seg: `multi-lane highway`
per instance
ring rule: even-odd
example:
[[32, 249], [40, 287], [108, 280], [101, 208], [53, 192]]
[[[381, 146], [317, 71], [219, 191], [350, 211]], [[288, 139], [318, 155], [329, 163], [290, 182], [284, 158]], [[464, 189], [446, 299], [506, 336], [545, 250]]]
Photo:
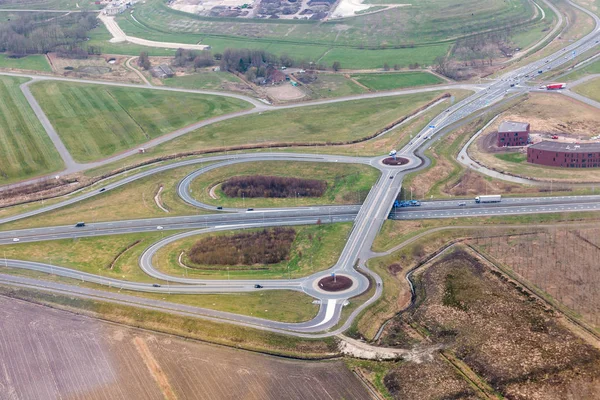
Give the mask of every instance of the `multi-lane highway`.
[[[364, 274], [370, 275], [377, 284], [374, 296], [355, 311], [342, 327], [319, 336], [334, 334], [347, 327], [362, 309], [376, 300], [381, 295], [380, 278], [364, 267], [364, 261], [371, 255], [370, 248], [400, 191], [403, 177], [407, 172], [426, 167], [430, 161], [422, 154], [431, 142], [431, 138], [444, 134], [450, 126], [506, 98], [527, 90], [527, 86], [511, 88], [511, 84], [566, 62], [565, 54], [576, 52], [582, 53], [596, 45], [599, 38], [598, 17], [594, 16], [597, 26], [593, 32], [556, 53], [506, 74], [482, 90], [454, 105], [439, 115], [397, 154], [410, 160], [407, 164], [399, 167], [387, 166], [381, 163], [381, 157], [371, 158], [292, 154], [251, 154], [232, 157], [224, 156], [184, 161], [147, 170], [113, 183], [71, 196], [68, 200], [18, 215], [0, 219], [0, 224], [40, 214], [100, 195], [138, 179], [181, 166], [213, 162], [207, 166], [199, 165], [199, 171], [187, 177], [180, 183], [178, 192], [185, 201], [197, 207], [208, 208], [216, 212], [215, 207], [195, 201], [189, 192], [189, 182], [200, 174], [215, 168], [236, 163], [264, 160], [359, 163], [371, 165], [381, 171], [381, 176], [369, 193], [362, 206], [317, 207], [259, 210], [253, 211], [229, 209], [214, 215], [106, 222], [79, 228], [72, 226], [50, 227], [0, 232], [0, 244], [27, 242], [52, 239], [162, 230], [195, 230], [166, 237], [149, 247], [140, 258], [140, 268], [159, 283], [152, 284], [114, 279], [81, 272], [59, 266], [15, 260], [2, 260], [6, 266], [43, 271], [83, 281], [130, 290], [169, 293], [208, 293], [282, 289], [303, 291], [320, 300], [321, 308], [316, 318], [301, 324], [287, 324], [207, 310], [191, 309], [165, 302], [136, 299], [142, 306], [168, 309], [181, 313], [190, 313], [250, 326], [304, 336], [331, 328], [338, 323], [343, 305], [348, 299], [365, 291], [370, 283]], [[152, 262], [153, 256], [162, 246], [186, 236], [222, 230], [268, 226], [316, 223], [317, 219], [323, 222], [354, 221], [354, 226], [338, 261], [328, 269], [313, 275], [296, 279], [263, 281], [249, 280], [210, 280], [177, 278], [168, 276], [156, 269]], [[395, 218], [429, 218], [552, 212], [600, 209], [598, 196], [581, 198], [506, 199], [496, 205], [475, 205], [470, 200], [461, 205], [456, 202], [428, 202], [419, 207], [396, 210]], [[81, 287], [0, 276], [0, 281], [13, 280], [13, 284], [30, 287], [49, 286], [49, 290], [72, 293], [84, 296], [100, 296], [108, 301], [134, 302], [120, 293], [104, 292], [100, 294]], [[351, 278], [354, 284], [347, 291], [333, 293], [323, 291], [317, 284], [319, 279], [332, 273], [342, 274]], [[257, 283], [264, 287], [256, 288]]]

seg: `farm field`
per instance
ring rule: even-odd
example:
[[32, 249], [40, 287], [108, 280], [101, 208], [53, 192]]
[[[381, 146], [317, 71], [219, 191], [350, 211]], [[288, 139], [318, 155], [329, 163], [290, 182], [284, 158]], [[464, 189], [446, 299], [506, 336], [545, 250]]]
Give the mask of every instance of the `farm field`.
[[[153, 243], [173, 232], [165, 234], [153, 233], [106, 236], [91, 238], [69, 239], [1, 246], [7, 257], [29, 261], [45, 262], [103, 276], [132, 281], [154, 283], [159, 282], [166, 287], [169, 282], [162, 282], [143, 273], [138, 264], [138, 260], [142, 252]], [[302, 322], [314, 317], [319, 309], [312, 303], [313, 298], [300, 292], [288, 291], [264, 291], [252, 293], [230, 294], [201, 294], [197, 295], [181, 294], [148, 293], [124, 290], [120, 292], [133, 296], [165, 301], [193, 306], [287, 322]], [[119, 287], [108, 287], [72, 281], [67, 278], [56, 278], [52, 275], [24, 270], [14, 269], [11, 273], [47, 280], [56, 280], [72, 284], [77, 284], [99, 290], [118, 292]]]
[[[157, 268], [163, 272], [176, 276], [181, 276], [214, 279], [263, 279], [285, 279], [302, 277], [331, 267], [337, 261], [352, 227], [350, 223], [336, 223], [310, 226], [303, 226], [295, 227], [296, 235], [290, 249], [289, 259], [276, 264], [258, 265], [197, 265], [190, 261], [188, 254], [195, 242], [210, 235], [211, 236], [231, 235], [231, 232], [195, 236], [179, 240], [162, 248], [155, 256], [153, 261]], [[190, 268], [183, 268], [180, 263], [180, 255], [181, 262]]]
[[315, 106], [309, 106], [285, 110], [270, 111], [215, 123], [158, 146], [152, 150], [154, 154], [171, 154], [184, 149], [187, 151], [202, 150], [227, 146], [259, 145], [272, 143], [322, 144], [358, 140], [374, 134], [380, 129], [430, 102], [444, 93], [441, 92], [430, 92], [418, 94], [352, 101]]
[[24, 57], [20, 58], [16, 58], [10, 57], [6, 54], [0, 53], [0, 68], [17, 69], [32, 70], [46, 72], [51, 72], [52, 70], [46, 59], [45, 55], [31, 55]]
[[[129, 398], [162, 399], [166, 398], [219, 400], [234, 397], [252, 400], [313, 399], [316, 392], [338, 399], [362, 400], [370, 397], [367, 390], [342, 361], [320, 362], [295, 361], [186, 340], [173, 336], [129, 328], [66, 312], [7, 298], [0, 297], [5, 322], [3, 339], [0, 343], [0, 362], [7, 373], [0, 381], [0, 398], [14, 394], [19, 398], [50, 398], [60, 396], [67, 392], [74, 398], [99, 399], [125, 399]], [[23, 354], [22, 348], [35, 349]]]
[[228, 83], [243, 83], [238, 77], [231, 73], [225, 72], [202, 71], [182, 76], [177, 76], [175, 77], [162, 79], [162, 83], [167, 86], [189, 89], [226, 90]]
[[590, 98], [596, 101], [600, 102], [600, 78], [596, 78], [581, 85], [576, 86], [573, 90], [578, 93], [582, 95]]
[[360, 83], [372, 90], [376, 91], [389, 90], [401, 88], [440, 84], [444, 82], [442, 79], [432, 74], [425, 72], [403, 72], [399, 73], [389, 73], [367, 74], [356, 74], [350, 75]]
[[31, 85], [31, 90], [73, 157], [78, 161], [93, 161], [133, 147], [192, 123], [209, 118], [251, 107], [248, 103], [235, 99], [215, 96], [184, 93], [168, 93], [144, 89], [125, 88], [73, 83], [44, 81]]
[[[599, 373], [600, 352], [568, 330], [557, 317], [551, 313], [541, 301], [536, 300], [526, 291], [520, 291], [496, 272], [462, 248], [456, 248], [415, 275], [418, 296], [416, 306], [401, 314], [394, 320], [395, 324], [386, 334], [395, 346], [416, 346], [427, 343], [443, 345], [442, 354], [470, 378], [485, 383], [479, 387], [483, 391], [496, 392], [505, 397], [531, 399], [595, 398], [600, 390], [591, 378]], [[398, 384], [391, 393], [411, 390], [412, 385], [400, 378], [399, 371], [392, 371], [383, 381]], [[426, 394], [423, 398], [440, 398]], [[432, 391], [441, 390], [437, 385]]]
[[100, 9], [103, 6], [97, 5], [91, 0], [83, 0], [79, 1], [73, 0], [5, 0], [0, 3], [0, 9], [16, 9], [49, 10], [75, 10], [85, 8], [89, 10]]
[[0, 76], [0, 147], [2, 151], [2, 157], [0, 157], [0, 184], [6, 184], [35, 176], [49, 173], [60, 170], [63, 166], [62, 161], [54, 146], [19, 88], [20, 84], [24, 83], [29, 79], [13, 77]]
[[543, 230], [517, 235], [507, 235], [493, 238], [482, 236], [469, 242], [479, 250], [537, 287], [553, 299], [566, 307], [596, 329], [600, 329], [600, 313], [598, 309], [600, 274], [596, 267], [600, 251], [598, 236], [599, 230], [595, 228], [563, 227]]
[[[190, 187], [193, 196], [198, 200], [208, 204], [241, 208], [252, 207], [259, 208], [332, 204], [358, 204], [362, 202], [379, 176], [379, 171], [374, 168], [364, 165], [300, 162], [292, 163], [272, 161], [258, 162], [246, 163], [219, 168], [201, 175], [193, 181]], [[248, 176], [251, 175], [262, 175], [288, 177], [306, 177], [327, 182], [327, 188], [322, 197], [266, 198], [241, 198], [229, 197], [222, 191], [220, 183], [234, 176]]]
[[379, 13], [326, 22], [310, 21], [225, 19], [219, 21], [170, 9], [165, 3], [155, 0], [135, 5], [133, 16], [127, 13], [117, 18], [119, 24], [128, 35], [166, 41], [209, 44], [214, 51], [221, 52], [227, 47], [242, 48], [260, 48], [279, 55], [286, 53], [299, 60], [319, 61], [326, 65], [338, 60], [344, 68], [381, 68], [384, 63], [406, 65], [416, 62], [422, 65], [430, 65], [437, 56], [445, 54], [454, 39], [464, 34], [504, 28], [509, 25], [527, 31], [530, 25], [535, 25], [540, 16], [532, 21], [533, 11], [532, 5], [524, 1], [514, 0], [505, 2], [494, 0], [479, 2], [468, 1], [458, 4], [454, 1], [432, 2], [428, 1]]

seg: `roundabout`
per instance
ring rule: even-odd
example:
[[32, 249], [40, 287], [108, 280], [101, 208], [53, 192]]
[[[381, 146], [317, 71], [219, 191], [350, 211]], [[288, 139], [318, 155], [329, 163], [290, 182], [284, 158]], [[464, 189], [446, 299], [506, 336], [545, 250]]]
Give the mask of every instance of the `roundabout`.
[[334, 275], [332, 276], [328, 276], [320, 279], [317, 284], [319, 289], [325, 292], [337, 292], [335, 293], [343, 292], [350, 289], [354, 284], [353, 278], [343, 275]]

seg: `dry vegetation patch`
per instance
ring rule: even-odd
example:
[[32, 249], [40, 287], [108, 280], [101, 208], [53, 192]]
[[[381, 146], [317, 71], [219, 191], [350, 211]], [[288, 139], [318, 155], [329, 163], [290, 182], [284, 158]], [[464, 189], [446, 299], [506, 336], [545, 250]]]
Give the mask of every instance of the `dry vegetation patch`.
[[[462, 249], [457, 249], [429, 266], [416, 277], [417, 298], [414, 306], [399, 316], [398, 330], [408, 325], [412, 328], [403, 331], [401, 343], [407, 337], [421, 337], [420, 342], [444, 344], [446, 352], [454, 355], [469, 369], [488, 383], [503, 396], [516, 399], [539, 399], [596, 398], [600, 392], [600, 387], [595, 379], [600, 372], [600, 353], [561, 325], [555, 315], [525, 290], [518, 287]], [[402, 378], [399, 369], [391, 372], [385, 383], [398, 384]], [[435, 393], [440, 387], [429, 388], [426, 393]]]
[[264, 229], [260, 231], [238, 233], [231, 235], [208, 236], [197, 241], [188, 253], [188, 257], [194, 264], [203, 265], [241, 265], [276, 264], [289, 258], [291, 246], [296, 236], [296, 232], [293, 228], [278, 227], [271, 229]]
[[258, 197], [275, 198], [292, 198], [296, 196], [307, 197], [318, 197], [322, 196], [327, 188], [327, 182], [320, 180], [273, 176], [256, 175], [252, 176], [236, 176], [229, 179], [222, 184], [221, 188], [225, 195], [229, 197], [244, 197], [254, 198]]

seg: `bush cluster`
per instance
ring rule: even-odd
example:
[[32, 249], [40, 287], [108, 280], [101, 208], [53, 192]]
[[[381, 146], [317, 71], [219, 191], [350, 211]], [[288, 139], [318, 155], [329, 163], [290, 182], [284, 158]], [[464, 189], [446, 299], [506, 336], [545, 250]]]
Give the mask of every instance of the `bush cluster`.
[[255, 175], [251, 176], [241, 176], [233, 177], [222, 184], [222, 189], [225, 194], [230, 197], [243, 197], [254, 198], [258, 197], [269, 198], [289, 198], [297, 196], [302, 197], [319, 197], [323, 195], [327, 187], [327, 183], [325, 181], [310, 179], [305, 179], [290, 177], [282, 177], [272, 176]]
[[290, 252], [291, 246], [296, 236], [296, 231], [291, 228], [276, 227], [255, 232], [247, 232], [230, 235], [206, 237], [196, 242], [188, 253], [188, 257], [193, 263], [203, 265], [242, 265], [275, 264], [288, 259]]

